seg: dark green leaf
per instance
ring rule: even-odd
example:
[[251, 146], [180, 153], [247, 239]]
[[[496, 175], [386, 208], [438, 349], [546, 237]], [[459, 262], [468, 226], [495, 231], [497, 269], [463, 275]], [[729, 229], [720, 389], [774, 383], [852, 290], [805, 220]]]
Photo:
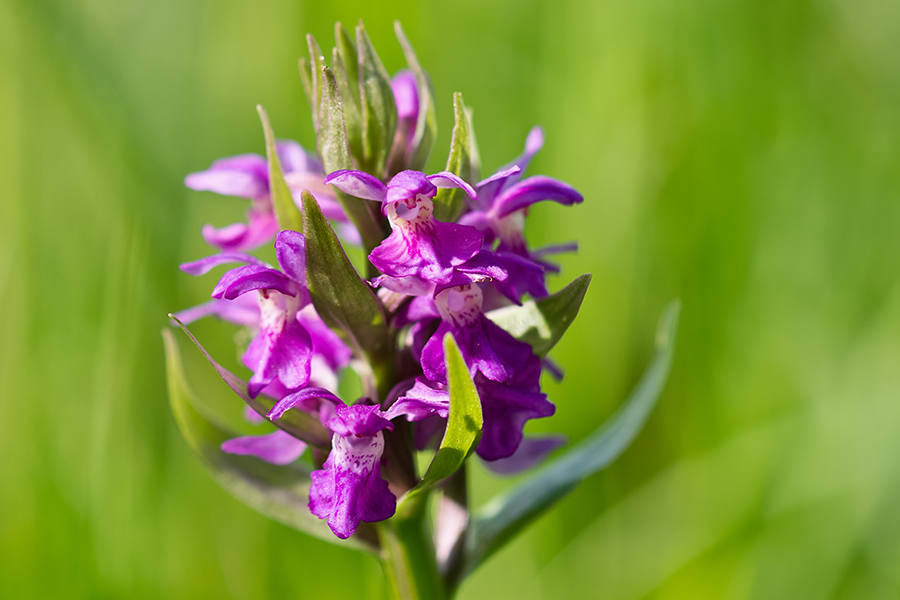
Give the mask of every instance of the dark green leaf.
[[[452, 133], [450, 149], [446, 166], [446, 170], [457, 175], [470, 184], [474, 183], [472, 169], [472, 137], [468, 114], [461, 93], [454, 93], [454, 107], [455, 123]], [[456, 188], [439, 189], [434, 199], [434, 215], [438, 220], [446, 222], [454, 222], [465, 208], [467, 195], [462, 189]]]
[[393, 142], [397, 118], [397, 111], [390, 78], [375, 50], [361, 22], [356, 28], [359, 73], [358, 71], [362, 125], [362, 157], [356, 157], [361, 169], [379, 178], [383, 177], [388, 154]]
[[415, 52], [404, 31], [399, 21], [395, 21], [395, 34], [402, 47], [408, 67], [415, 74], [418, 83], [419, 101], [419, 111], [415, 133], [412, 140], [412, 158], [408, 168], [421, 171], [425, 168], [437, 135], [437, 121], [433, 87], [426, 71], [421, 67]]
[[476, 447], [482, 433], [483, 419], [480, 398], [464, 359], [451, 333], [447, 332], [443, 340], [450, 398], [450, 409], [446, 430], [439, 448], [421, 481], [414, 489], [410, 491], [398, 507], [398, 515], [403, 516], [407, 511], [411, 512], [421, 507], [426, 492], [445, 479], [457, 472], [472, 449]]
[[557, 293], [536, 301], [528, 301], [519, 306], [513, 305], [487, 312], [486, 316], [517, 339], [531, 344], [534, 352], [541, 357], [545, 356], [559, 341], [577, 315], [591, 279], [590, 273], [581, 276]]
[[475, 514], [466, 532], [462, 578], [467, 575], [543, 512], [575, 488], [584, 478], [605, 468], [627, 448], [641, 429], [664, 387], [673, 357], [680, 305], [676, 299], [667, 307], [660, 319], [655, 342], [655, 351], [651, 361], [631, 395], [615, 414], [594, 433], [534, 476], [488, 503]]
[[223, 442], [236, 436], [210, 415], [205, 415], [199, 403], [187, 383], [178, 346], [171, 331], [167, 329], [162, 332], [166, 353], [167, 377], [171, 407], [180, 431], [189, 445], [199, 456], [215, 479], [234, 496], [263, 515], [303, 532], [333, 543], [373, 552], [378, 552], [378, 537], [372, 526], [365, 524], [347, 541], [340, 541], [328, 528], [326, 522], [311, 514], [307, 506], [311, 467], [301, 462], [283, 466], [270, 465], [253, 457], [233, 455], [221, 451], [220, 447]]
[[[275, 404], [275, 400], [264, 395], [258, 395], [255, 399], [249, 396], [246, 382], [223, 367], [209, 354], [188, 328], [179, 320], [171, 314], [169, 316], [185, 333], [206, 358], [226, 384], [252, 409], [261, 416], [265, 417]], [[290, 409], [279, 419], [273, 422], [277, 427], [310, 444], [325, 449], [330, 448], [331, 434], [316, 418], [305, 412], [295, 409]]]
[[267, 114], [261, 105], [256, 105], [264, 130], [268, 162], [269, 185], [271, 197], [279, 229], [283, 230], [287, 229], [297, 231], [302, 231], [302, 216], [292, 197], [291, 192], [284, 179], [281, 168], [276, 148], [276, 140]]
[[356, 47], [349, 33], [339, 21], [335, 25], [335, 30], [336, 48], [346, 71], [348, 86], [351, 95], [350, 98], [344, 97], [345, 103], [351, 100], [358, 106], [360, 105], [359, 86], [359, 72], [358, 57]]
[[305, 190], [302, 194], [302, 203], [304, 218], [304, 233], [306, 238], [307, 284], [310, 295], [317, 312], [326, 323], [341, 336], [358, 358], [366, 362], [373, 372], [364, 377], [368, 395], [374, 399], [379, 399], [373, 381], [389, 381], [389, 373], [382, 371], [391, 369], [393, 354], [382, 308], [369, 286], [358, 276], [327, 220], [322, 213], [314, 197]]

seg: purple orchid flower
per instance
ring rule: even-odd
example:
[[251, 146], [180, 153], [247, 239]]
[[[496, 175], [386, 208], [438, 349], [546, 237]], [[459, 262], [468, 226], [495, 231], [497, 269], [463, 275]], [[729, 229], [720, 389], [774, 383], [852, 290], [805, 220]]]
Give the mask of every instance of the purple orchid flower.
[[212, 297], [218, 300], [233, 300], [251, 291], [258, 291], [259, 319], [259, 333], [249, 345], [242, 361], [255, 372], [248, 381], [248, 392], [253, 398], [275, 381], [287, 391], [297, 389], [307, 384], [310, 378], [312, 351], [312, 340], [297, 318], [298, 311], [310, 302], [305, 286], [305, 240], [302, 234], [288, 230], [278, 233], [275, 244], [276, 255], [282, 271], [277, 270], [256, 258], [245, 254], [224, 253], [182, 265], [182, 270], [195, 275], [203, 274], [216, 266], [229, 262], [244, 262], [249, 264], [230, 270], [223, 275], [213, 290]]
[[[243, 154], [217, 160], [207, 170], [190, 174], [185, 179], [185, 186], [198, 191], [210, 191], [225, 195], [247, 198], [251, 200], [247, 223], [236, 223], [220, 228], [207, 224], [202, 229], [203, 238], [210, 244], [226, 252], [238, 252], [256, 248], [270, 241], [279, 232], [270, 195], [268, 167], [265, 157], [255, 154]], [[285, 180], [294, 195], [308, 189], [316, 197], [326, 217], [343, 222], [347, 219], [329, 188], [323, 184], [323, 170], [317, 158], [293, 140], [282, 140], [276, 143], [277, 152]]]
[[277, 430], [270, 434], [258, 436], [245, 436], [232, 439], [221, 444], [221, 450], [227, 453], [242, 455], [251, 455], [271, 464], [282, 465], [288, 464], [298, 459], [307, 448], [307, 444], [295, 438], [283, 430]]
[[432, 381], [439, 383], [447, 383], [442, 339], [447, 332], [452, 333], [473, 376], [478, 372], [489, 380], [499, 382], [510, 382], [518, 371], [524, 371], [533, 357], [531, 346], [514, 338], [507, 332], [486, 318], [482, 309], [483, 295], [478, 285], [464, 285], [443, 291], [436, 296], [435, 303], [442, 319], [441, 324], [422, 350], [421, 363], [425, 376]]
[[397, 125], [388, 163], [390, 165], [410, 165], [414, 148], [411, 143], [415, 134], [420, 106], [417, 78], [411, 70], [401, 70], [392, 78], [391, 85], [397, 109]]
[[[534, 176], [520, 181], [522, 174], [536, 153], [542, 148], [544, 141], [543, 130], [535, 126], [528, 135], [524, 152], [516, 159], [476, 185], [477, 198], [470, 203], [470, 211], [461, 217], [460, 223], [472, 226], [483, 232], [488, 243], [498, 242], [495, 258], [511, 275], [504, 281], [495, 282], [496, 287], [508, 298], [518, 304], [525, 292], [536, 298], [548, 295], [544, 279], [545, 271], [559, 270], [541, 259], [550, 252], [536, 253], [529, 251], [524, 236], [525, 219], [529, 206], [539, 201], [550, 200], [567, 206], [583, 202], [583, 196], [570, 185], [550, 177]], [[574, 248], [570, 245], [563, 248], [568, 251]]]
[[324, 181], [351, 195], [383, 203], [383, 211], [391, 222], [392, 234], [370, 253], [369, 260], [384, 274], [373, 282], [395, 292], [413, 295], [434, 294], [448, 287], [488, 280], [505, 280], [508, 274], [483, 248], [484, 236], [474, 227], [438, 221], [433, 216], [433, 198], [439, 188], [461, 188], [473, 199], [477, 197], [471, 186], [452, 173], [443, 172], [427, 176], [417, 171], [403, 171], [394, 176], [387, 185], [370, 175], [360, 171], [339, 170], [327, 176]]

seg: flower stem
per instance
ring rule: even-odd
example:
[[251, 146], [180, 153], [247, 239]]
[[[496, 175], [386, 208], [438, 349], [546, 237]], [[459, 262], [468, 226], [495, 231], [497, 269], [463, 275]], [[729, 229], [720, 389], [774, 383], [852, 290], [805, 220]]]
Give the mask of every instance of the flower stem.
[[423, 510], [406, 517], [395, 517], [379, 524], [378, 529], [382, 547], [382, 560], [390, 591], [390, 597], [394, 600], [443, 600], [446, 596], [444, 585], [437, 568], [434, 549], [427, 526], [427, 511]]

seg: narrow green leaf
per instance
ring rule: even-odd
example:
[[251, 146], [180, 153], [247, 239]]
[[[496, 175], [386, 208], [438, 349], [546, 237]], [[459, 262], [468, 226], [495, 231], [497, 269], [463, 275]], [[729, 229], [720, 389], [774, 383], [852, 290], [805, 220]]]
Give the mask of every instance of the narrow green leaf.
[[312, 195], [304, 191], [302, 195], [302, 203], [304, 218], [304, 233], [306, 238], [307, 286], [313, 303], [318, 313], [325, 322], [342, 337], [358, 358], [366, 362], [372, 368], [372, 373], [367, 375], [367, 393], [374, 399], [379, 399], [374, 389], [375, 381], [383, 381], [383, 377], [374, 378], [383, 370], [391, 368], [393, 355], [383, 311], [380, 304], [369, 286], [358, 276], [331, 227]]
[[350, 98], [344, 97], [345, 102], [351, 100], [358, 106], [360, 105], [359, 86], [359, 73], [358, 56], [355, 44], [351, 36], [341, 23], [337, 22], [335, 25], [335, 32], [336, 48], [346, 70], [349, 90], [351, 95]]
[[426, 492], [445, 479], [457, 472], [472, 449], [476, 447], [482, 433], [483, 419], [480, 398], [465, 361], [451, 333], [447, 332], [443, 340], [450, 398], [450, 409], [446, 430], [439, 448], [422, 479], [416, 487], [407, 494], [398, 507], [398, 514], [401, 518], [421, 508]]
[[594, 433], [531, 478], [489, 502], [474, 515], [466, 532], [462, 573], [458, 583], [548, 508], [574, 489], [585, 478], [603, 469], [616, 459], [630, 444], [639, 432], [662, 391], [668, 376], [674, 352], [680, 304], [677, 300], [670, 303], [661, 316], [656, 336], [654, 356], [631, 395], [615, 414]]
[[302, 216], [292, 197], [291, 192], [284, 179], [277, 152], [275, 137], [267, 113], [261, 105], [256, 105], [263, 127], [265, 136], [268, 161], [268, 168], [270, 193], [279, 229], [283, 230], [287, 229], [297, 231], [302, 231]]
[[493, 322], [511, 334], [515, 338], [530, 344], [535, 354], [543, 358], [560, 340], [577, 315], [591, 280], [591, 274], [584, 274], [576, 279], [563, 289], [554, 294], [536, 301], [532, 300], [524, 302], [521, 306], [513, 305], [490, 311], [485, 315]]
[[[362, 119], [358, 104], [353, 99], [352, 91], [354, 85], [347, 73], [347, 64], [340, 55], [338, 48], [334, 48], [332, 54], [332, 71], [337, 82], [341, 97], [345, 122], [348, 147], [352, 158], [362, 156]], [[355, 87], [358, 93], [358, 83]]]
[[311, 93], [307, 95], [312, 106], [314, 130], [318, 133], [320, 126], [320, 117], [319, 113], [321, 104], [322, 86], [320, 75], [325, 64], [324, 56], [320, 47], [315, 39], [311, 34], [307, 34], [306, 38], [310, 57], [310, 73]]
[[408, 67], [415, 74], [418, 83], [419, 101], [419, 112], [415, 132], [411, 144], [413, 150], [409, 168], [422, 171], [427, 163], [437, 136], [437, 121], [433, 87], [430, 78], [419, 62], [414, 49], [408, 39], [399, 21], [394, 21], [394, 27], [396, 36], [403, 50]]
[[347, 541], [338, 540], [328, 528], [326, 522], [313, 516], [307, 507], [311, 468], [302, 461], [283, 466], [270, 465], [253, 457], [233, 455], [221, 451], [220, 447], [223, 442], [237, 436], [210, 416], [205, 414], [187, 382], [178, 345], [171, 331], [165, 328], [162, 332], [166, 354], [167, 376], [171, 408], [183, 437], [191, 448], [201, 459], [218, 483], [238, 499], [265, 516], [308, 534], [332, 543], [376, 553], [379, 545], [377, 533], [371, 525], [365, 524]]
[[387, 158], [393, 142], [397, 118], [397, 111], [390, 78], [375, 50], [361, 22], [356, 28], [359, 73], [358, 71], [362, 125], [362, 157], [356, 157], [361, 169], [379, 178], [383, 177]]
[[[206, 358], [226, 384], [253, 410], [264, 418], [275, 404], [275, 400], [261, 394], [254, 398], [249, 396], [246, 382], [223, 367], [210, 355], [192, 333], [186, 325], [171, 314], [169, 316], [184, 332]], [[312, 415], [297, 409], [290, 409], [278, 420], [273, 422], [277, 427], [306, 442], [311, 445], [326, 449], [331, 447], [331, 433]]]
[[309, 60], [301, 56], [298, 60], [298, 69], [305, 96], [307, 100], [310, 111], [313, 118], [313, 126], [315, 130], [317, 106], [313, 89], [313, 76]]
[[[455, 123], [452, 133], [450, 149], [446, 166], [446, 170], [459, 176], [468, 183], [474, 183], [472, 176], [472, 144], [471, 129], [467, 112], [463, 99], [462, 94], [457, 92], [454, 96], [454, 107]], [[436, 219], [446, 222], [454, 222], [464, 209], [467, 195], [461, 188], [444, 188], [439, 189], [434, 199], [434, 215]]]
[[466, 106], [466, 113], [468, 120], [470, 141], [471, 183], [478, 182], [481, 178], [481, 161], [479, 148], [475, 133], [472, 108]]
[[[321, 70], [321, 103], [319, 111], [320, 122], [317, 131], [317, 147], [326, 174], [341, 169], [353, 169], [353, 163], [349, 153], [342, 99], [337, 81], [331, 70], [323, 66]], [[360, 233], [367, 254], [381, 243], [385, 236], [378, 219], [380, 208], [372, 207], [369, 201], [353, 197], [336, 189], [336, 195], [345, 213]]]

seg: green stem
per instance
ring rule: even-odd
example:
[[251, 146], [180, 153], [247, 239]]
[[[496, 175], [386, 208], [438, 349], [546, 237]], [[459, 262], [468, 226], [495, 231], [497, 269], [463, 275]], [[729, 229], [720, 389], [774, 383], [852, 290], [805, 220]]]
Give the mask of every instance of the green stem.
[[443, 600], [446, 596], [445, 589], [436, 564], [434, 549], [427, 525], [427, 511], [423, 510], [403, 518], [395, 517], [379, 524], [378, 529], [382, 547], [382, 560], [392, 600]]

